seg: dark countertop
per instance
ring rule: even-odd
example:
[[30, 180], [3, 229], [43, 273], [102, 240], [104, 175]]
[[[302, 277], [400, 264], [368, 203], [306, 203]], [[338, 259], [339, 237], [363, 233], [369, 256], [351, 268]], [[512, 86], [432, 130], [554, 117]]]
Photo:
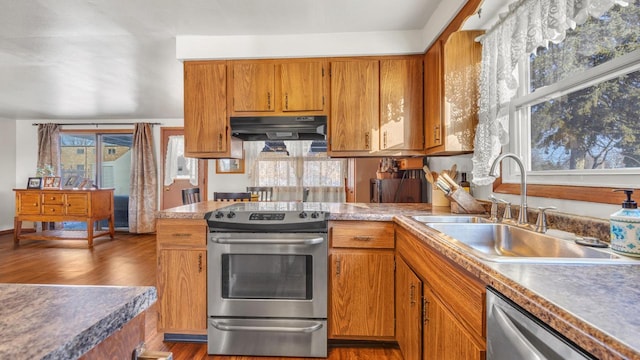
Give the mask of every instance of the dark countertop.
[[[396, 204], [326, 203], [331, 214], [329, 220], [394, 221], [411, 232], [428, 245], [502, 293], [574, 342], [600, 359], [640, 359], [640, 313], [636, 310], [640, 296], [640, 259], [637, 265], [519, 264], [494, 263], [482, 260], [440, 236], [437, 232], [414, 220], [409, 216], [436, 214], [451, 215], [448, 208], [433, 208], [428, 204]], [[205, 213], [230, 204], [211, 202], [183, 206], [159, 212], [157, 218], [180, 218], [203, 219]], [[580, 226], [589, 226], [590, 219], [586, 218]]]
[[91, 286], [11, 284], [0, 284], [0, 334], [3, 338], [0, 342], [0, 359], [76, 359], [100, 343], [154, 303], [157, 298], [156, 288], [150, 287]]

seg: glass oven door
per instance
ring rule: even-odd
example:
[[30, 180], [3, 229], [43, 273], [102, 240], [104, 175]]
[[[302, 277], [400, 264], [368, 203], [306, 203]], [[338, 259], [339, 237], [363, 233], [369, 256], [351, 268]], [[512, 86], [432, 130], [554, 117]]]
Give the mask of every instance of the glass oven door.
[[326, 318], [327, 276], [327, 241], [325, 233], [266, 233], [214, 233], [210, 235], [209, 247], [208, 302], [209, 316], [240, 317], [277, 317]]

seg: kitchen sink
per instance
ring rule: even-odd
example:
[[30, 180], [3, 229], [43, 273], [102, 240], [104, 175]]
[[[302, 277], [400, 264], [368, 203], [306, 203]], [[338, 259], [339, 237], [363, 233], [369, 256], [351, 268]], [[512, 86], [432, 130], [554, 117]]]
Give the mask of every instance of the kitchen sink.
[[424, 224], [443, 234], [453, 243], [468, 250], [483, 260], [498, 262], [523, 263], [614, 263], [618, 264], [627, 263], [640, 264], [639, 260], [617, 255], [608, 250], [603, 250], [576, 244], [574, 241], [562, 239], [536, 232], [513, 225], [493, 223], [441, 223], [433, 222]]
[[424, 223], [477, 223], [488, 222], [488, 219], [480, 216], [460, 215], [422, 215], [418, 216], [412, 216], [413, 219], [419, 222]]

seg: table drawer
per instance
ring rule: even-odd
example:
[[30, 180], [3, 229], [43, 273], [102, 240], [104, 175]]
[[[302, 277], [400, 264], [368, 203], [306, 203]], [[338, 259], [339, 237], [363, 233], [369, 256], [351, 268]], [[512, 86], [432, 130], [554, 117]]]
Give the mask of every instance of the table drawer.
[[331, 239], [331, 247], [336, 248], [377, 248], [394, 249], [394, 230], [393, 223], [389, 222], [363, 221], [335, 221], [330, 223]]
[[42, 214], [45, 215], [63, 215], [64, 213], [64, 206], [62, 205], [43, 205], [42, 210]]
[[42, 195], [42, 203], [45, 204], [49, 204], [53, 205], [58, 204], [63, 204], [64, 202], [64, 194], [60, 193], [51, 193], [49, 194], [45, 193], [43, 194]]

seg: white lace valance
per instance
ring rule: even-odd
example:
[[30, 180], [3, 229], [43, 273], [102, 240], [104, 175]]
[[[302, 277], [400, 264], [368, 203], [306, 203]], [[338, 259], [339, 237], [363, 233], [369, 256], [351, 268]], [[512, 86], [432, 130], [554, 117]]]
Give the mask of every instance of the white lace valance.
[[515, 94], [518, 87], [517, 65], [520, 60], [536, 51], [537, 47], [546, 47], [550, 42], [559, 43], [565, 38], [567, 30], [585, 22], [589, 16], [599, 17], [615, 5], [628, 6], [627, 1], [617, 0], [522, 0], [510, 5], [508, 13], [501, 15], [501, 19], [482, 37], [481, 42], [483, 46], [480, 82], [479, 120], [475, 138], [473, 164], [473, 181], [480, 186], [490, 184], [495, 179], [488, 176], [491, 163], [500, 154], [501, 146], [508, 143], [508, 129], [509, 103]]

